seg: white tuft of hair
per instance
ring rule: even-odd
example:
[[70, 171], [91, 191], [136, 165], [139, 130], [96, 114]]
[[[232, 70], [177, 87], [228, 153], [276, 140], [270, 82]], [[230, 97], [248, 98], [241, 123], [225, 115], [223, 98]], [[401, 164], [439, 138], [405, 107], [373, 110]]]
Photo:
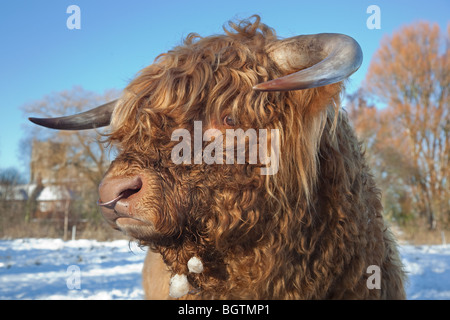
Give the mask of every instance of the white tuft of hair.
[[187, 264], [190, 273], [199, 273], [203, 272], [204, 268], [202, 262], [198, 257], [194, 256], [189, 260]]
[[174, 298], [179, 298], [183, 296], [189, 292], [189, 285], [187, 277], [185, 274], [175, 274], [175, 275], [171, 277], [170, 282], [169, 295]]

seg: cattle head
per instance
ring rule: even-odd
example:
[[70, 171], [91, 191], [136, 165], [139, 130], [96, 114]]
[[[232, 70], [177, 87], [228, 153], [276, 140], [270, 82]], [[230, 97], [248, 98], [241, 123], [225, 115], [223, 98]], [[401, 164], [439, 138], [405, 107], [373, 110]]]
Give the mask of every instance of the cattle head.
[[[254, 22], [246, 20], [237, 24], [231, 23], [224, 35], [206, 37], [190, 34], [183, 44], [159, 56], [153, 64], [143, 69], [124, 91], [121, 98], [78, 115], [48, 119], [29, 118], [32, 122], [47, 127], [62, 130], [81, 130], [109, 126], [108, 141], [120, 151], [99, 186], [99, 204], [102, 214], [112, 226], [147, 244], [160, 248], [184, 247], [201, 254], [213, 246], [217, 252], [228, 247], [257, 242], [270, 232], [270, 221], [279, 219], [285, 208], [306, 205], [311, 195], [316, 172], [317, 150], [321, 134], [334, 117], [343, 81], [358, 69], [362, 61], [362, 52], [357, 42], [349, 36], [329, 33], [297, 36], [280, 40], [273, 30], [261, 23], [258, 16]], [[274, 175], [262, 175], [261, 170], [268, 163], [249, 163], [247, 157], [244, 163], [216, 163], [194, 162], [195, 130], [196, 124], [203, 134], [210, 128], [226, 136], [226, 129], [279, 130], [279, 169]], [[190, 133], [192, 152], [191, 161], [173, 161], [173, 151], [181, 141], [180, 135], [173, 137], [176, 130]], [[200, 142], [202, 150], [219, 136], [215, 134], [214, 140], [203, 138]], [[190, 259], [179, 255], [177, 259]]]

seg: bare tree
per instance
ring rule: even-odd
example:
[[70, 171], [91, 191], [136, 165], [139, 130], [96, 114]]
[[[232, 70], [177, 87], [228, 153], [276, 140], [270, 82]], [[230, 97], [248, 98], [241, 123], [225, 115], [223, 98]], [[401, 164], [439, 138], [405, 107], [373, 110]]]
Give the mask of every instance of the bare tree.
[[13, 197], [13, 189], [14, 187], [25, 183], [25, 179], [24, 178], [16, 168], [6, 168], [8, 169], [4, 169], [0, 170], [0, 199], [3, 200]]
[[439, 25], [421, 22], [403, 28], [390, 37], [386, 37], [372, 60], [363, 88], [376, 100], [386, 105], [377, 119], [384, 122], [379, 125], [385, 127], [384, 132], [378, 133], [378, 140], [384, 144], [383, 151], [391, 150], [390, 161], [394, 156], [407, 174], [407, 178], [404, 182], [408, 187], [415, 206], [421, 215], [427, 218], [429, 229], [435, 229], [437, 221], [448, 223], [450, 214], [449, 202], [450, 196], [449, 178], [450, 174], [449, 158], [450, 150], [450, 110], [449, 106], [450, 74], [450, 25], [446, 34], [441, 33]]
[[367, 157], [378, 185], [382, 191], [382, 200], [385, 213], [388, 217], [400, 224], [406, 224], [414, 221], [417, 213], [414, 206], [414, 195], [411, 185], [411, 178], [415, 172], [410, 160], [406, 155], [405, 146], [401, 142], [402, 133], [397, 128], [393, 126], [392, 113], [388, 108], [377, 108], [367, 100], [368, 94], [363, 89], [359, 89], [356, 93], [348, 96], [348, 102], [346, 106], [350, 118], [354, 124], [355, 129], [359, 137], [363, 142]]
[[[63, 146], [64, 152], [67, 152], [63, 163], [66, 167], [69, 166], [76, 168], [76, 174], [83, 175], [92, 182], [93, 185], [98, 185], [102, 177], [103, 172], [108, 168], [109, 163], [108, 151], [101, 142], [101, 130], [67, 131], [51, 130], [29, 124], [29, 130], [30, 134], [28, 138], [29, 142], [35, 139], [42, 141], [50, 140]], [[73, 89], [55, 93], [44, 97], [43, 99], [26, 104], [23, 109], [27, 116], [33, 115], [38, 117], [61, 116], [81, 112], [110, 100], [117, 98], [119, 92], [115, 90], [108, 91], [101, 95], [85, 90], [80, 87], [74, 87]], [[68, 173], [65, 170], [60, 170], [65, 177]]]
[[26, 217], [24, 202], [19, 200], [26, 200], [26, 196], [22, 194], [18, 188], [20, 185], [25, 183], [25, 179], [16, 168], [0, 169], [0, 237], [4, 236], [6, 231], [11, 224], [12, 223], [22, 223]]
[[[45, 176], [50, 177], [50, 183], [66, 186], [76, 192], [78, 200], [72, 204], [72, 209], [78, 212], [83, 212], [84, 216], [94, 220], [99, 216], [95, 205], [97, 194], [97, 187], [109, 165], [109, 150], [102, 144], [101, 130], [67, 131], [51, 130], [30, 124], [27, 129], [29, 133], [27, 140], [21, 144], [26, 149], [30, 146], [37, 148], [41, 147], [43, 152], [52, 154], [43, 161], [43, 156], [36, 159], [30, 159], [31, 165], [31, 183], [41, 178], [37, 172], [52, 171]], [[111, 90], [101, 94], [97, 94], [79, 87], [75, 87], [70, 90], [63, 91], [50, 94], [38, 101], [31, 102], [22, 107], [27, 117], [31, 116], [38, 117], [60, 116], [82, 112], [88, 109], [117, 98], [120, 93], [116, 90]], [[43, 141], [47, 141], [52, 144], [47, 147]], [[35, 149], [34, 154], [38, 154]]]

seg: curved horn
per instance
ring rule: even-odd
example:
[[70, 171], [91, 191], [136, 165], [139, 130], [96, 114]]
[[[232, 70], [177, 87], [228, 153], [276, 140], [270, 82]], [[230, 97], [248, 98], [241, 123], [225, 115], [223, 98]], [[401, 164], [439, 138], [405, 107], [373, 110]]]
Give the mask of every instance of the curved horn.
[[63, 130], [80, 130], [97, 128], [110, 125], [111, 116], [114, 110], [117, 100], [112, 101], [95, 108], [79, 114], [69, 116], [53, 118], [29, 118], [30, 121], [36, 124], [49, 128]]
[[252, 89], [262, 91], [286, 91], [313, 88], [335, 83], [343, 80], [356, 71], [360, 67], [363, 57], [362, 51], [358, 43], [352, 38], [343, 34], [323, 33], [314, 35], [302, 35], [278, 41], [271, 44], [267, 48], [269, 56], [274, 60], [281, 69], [286, 71], [307, 68], [280, 78], [258, 84]]

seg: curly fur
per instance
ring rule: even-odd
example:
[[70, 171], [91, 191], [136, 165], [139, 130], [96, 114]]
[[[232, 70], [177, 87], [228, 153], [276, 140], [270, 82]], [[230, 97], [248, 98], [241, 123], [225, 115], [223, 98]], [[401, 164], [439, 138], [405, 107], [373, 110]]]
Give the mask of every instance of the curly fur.
[[[134, 208], [134, 213], [152, 224], [134, 227], [126, 231], [153, 251], [149, 255], [160, 254], [169, 274], [187, 274], [192, 290], [184, 299], [298, 299], [379, 298], [396, 299], [405, 297], [403, 286], [404, 277], [394, 238], [383, 221], [380, 194], [366, 164], [363, 152], [344, 112], [339, 111], [342, 83], [306, 90], [286, 92], [257, 92], [251, 89], [255, 84], [282, 76], [282, 72], [266, 53], [263, 46], [277, 38], [274, 30], [261, 23], [259, 16], [252, 19], [230, 24], [224, 35], [206, 37], [190, 34], [183, 44], [158, 57], [152, 65], [143, 69], [128, 86], [114, 113], [109, 141], [118, 148], [119, 154], [107, 173], [107, 177], [118, 177], [138, 174], [143, 177], [142, 195]], [[176, 165], [170, 160], [171, 150], [177, 142], [170, 141], [174, 129], [185, 128], [192, 132], [194, 120], [201, 120], [205, 129], [216, 128], [224, 132], [223, 115], [231, 115], [240, 129], [263, 128], [280, 130], [281, 140], [279, 171], [274, 175], [260, 175], [260, 166], [251, 164], [217, 165], [198, 164]], [[381, 268], [381, 289], [368, 289], [366, 283], [368, 276], [367, 267], [374, 264]], [[199, 274], [188, 273], [187, 261], [194, 256], [200, 257], [205, 271]], [[148, 265], [144, 271], [144, 283], [153, 282], [146, 272]]]

